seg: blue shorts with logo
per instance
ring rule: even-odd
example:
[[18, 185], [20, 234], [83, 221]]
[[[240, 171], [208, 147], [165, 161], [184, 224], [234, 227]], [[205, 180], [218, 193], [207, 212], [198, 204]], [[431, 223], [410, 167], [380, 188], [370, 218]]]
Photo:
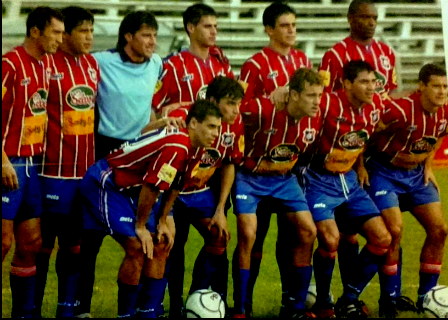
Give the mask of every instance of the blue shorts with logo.
[[[102, 159], [89, 168], [85, 176], [81, 181], [80, 190], [82, 201], [82, 206], [84, 229], [91, 230], [99, 230], [111, 235], [120, 235], [128, 237], [136, 237], [135, 228], [137, 207], [140, 188], [133, 188], [121, 191], [115, 186], [113, 179], [113, 172], [109, 167], [106, 160]], [[154, 206], [147, 222], [147, 227], [150, 232], [155, 233], [157, 225], [160, 205], [159, 199]]]
[[42, 198], [39, 178], [37, 172], [37, 165], [33, 163], [37, 160], [30, 157], [14, 157], [9, 159], [15, 170], [18, 179], [19, 187], [17, 190], [6, 190], [2, 188], [2, 219], [18, 221], [23, 221], [40, 217], [42, 212]]
[[188, 212], [189, 220], [196, 220], [208, 218], [212, 218], [214, 216], [216, 208], [216, 201], [214, 193], [209, 188], [200, 192], [188, 193], [181, 193], [178, 197], [178, 201], [180, 201], [188, 208]]
[[393, 207], [401, 207], [402, 211], [406, 211], [416, 206], [432, 203], [440, 201], [440, 196], [432, 181], [426, 187], [424, 184], [424, 165], [420, 165], [416, 168], [412, 170], [406, 170], [395, 167], [391, 164], [381, 162], [370, 158], [366, 165], [369, 175], [370, 185], [367, 189], [371, 197], [381, 211]]
[[64, 179], [40, 176], [42, 198], [43, 214], [52, 214], [69, 215], [71, 212], [76, 213], [80, 210], [78, 195], [77, 194], [81, 179]]
[[233, 194], [234, 212], [237, 214], [252, 214], [256, 213], [258, 204], [263, 198], [268, 198], [274, 201], [278, 200], [279, 205], [275, 212], [280, 213], [285, 213], [305, 211], [309, 211], [307, 203], [302, 190], [298, 182], [296, 175], [291, 173], [284, 175], [264, 175], [239, 171], [236, 175]]
[[359, 185], [357, 174], [352, 170], [344, 174], [334, 174], [327, 171], [316, 171], [308, 168], [305, 175], [306, 183], [306, 191], [305, 195], [315, 222], [331, 219], [335, 219], [335, 208], [342, 205], [344, 210], [340, 212], [344, 215], [342, 220], [365, 216], [367, 217], [380, 216], [379, 211], [375, 204], [364, 189]]

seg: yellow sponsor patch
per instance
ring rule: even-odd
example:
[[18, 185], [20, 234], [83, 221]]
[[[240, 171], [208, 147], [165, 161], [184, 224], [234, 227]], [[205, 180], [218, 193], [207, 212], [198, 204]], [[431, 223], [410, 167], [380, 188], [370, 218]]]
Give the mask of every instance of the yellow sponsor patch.
[[329, 86], [330, 82], [331, 76], [330, 72], [324, 70], [320, 70], [319, 73], [319, 74], [322, 78], [323, 84], [325, 87]]
[[248, 83], [241, 80], [238, 80], [238, 82], [241, 86], [243, 89], [245, 93], [247, 89], [249, 84]]
[[154, 94], [158, 92], [162, 87], [163, 86], [163, 82], [161, 80], [157, 80], [154, 91]]
[[205, 168], [201, 168], [198, 166], [200, 165], [196, 166], [194, 170], [192, 171], [191, 184], [192, 185], [198, 189], [200, 189], [204, 187], [213, 175], [216, 170], [216, 166]]
[[171, 184], [174, 180], [177, 173], [177, 169], [168, 164], [165, 163], [161, 168], [157, 175], [158, 178], [163, 181], [169, 184]]
[[243, 135], [241, 135], [238, 142], [239, 152], [244, 154], [245, 146], [245, 139]]
[[391, 162], [394, 166], [408, 170], [411, 170], [415, 168], [421, 163], [423, 163], [430, 153], [422, 153], [418, 154], [410, 153], [399, 152], [397, 155]]
[[47, 118], [47, 114], [45, 113], [37, 116], [26, 117], [25, 120], [22, 136], [22, 142], [21, 140], [22, 145], [32, 145], [42, 143], [44, 139], [45, 126]]
[[396, 70], [397, 69], [393, 68], [392, 73], [392, 83], [395, 85], [397, 85], [397, 77]]
[[296, 160], [295, 160], [287, 162], [274, 162], [264, 159], [263, 159], [258, 167], [255, 172], [265, 174], [281, 174], [283, 175], [289, 172], [294, 166], [294, 164], [298, 161]]
[[86, 135], [94, 133], [94, 109], [90, 109], [86, 111], [65, 111], [63, 117], [63, 135]]
[[346, 150], [334, 149], [331, 153], [327, 155], [324, 166], [326, 170], [331, 172], [342, 173], [349, 171], [352, 167], [356, 161], [359, 155], [363, 150], [361, 147], [360, 149], [348, 151]]
[[2, 100], [5, 95], [7, 91], [7, 88], [3, 86], [2, 87]]

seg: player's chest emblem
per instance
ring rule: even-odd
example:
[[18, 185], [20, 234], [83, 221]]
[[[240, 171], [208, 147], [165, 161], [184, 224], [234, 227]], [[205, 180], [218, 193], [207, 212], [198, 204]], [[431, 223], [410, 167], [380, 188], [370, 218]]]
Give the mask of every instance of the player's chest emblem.
[[88, 73], [90, 78], [92, 82], [97, 83], [98, 81], [97, 73], [95, 69], [89, 67], [88, 69]]
[[315, 140], [316, 135], [316, 131], [313, 127], [312, 129], [305, 129], [303, 132], [303, 138], [302, 140], [303, 142], [308, 144], [314, 142]]
[[379, 122], [380, 118], [380, 110], [373, 110], [370, 114], [371, 122], [374, 126], [375, 125]]
[[278, 71], [275, 70], [273, 71], [269, 73], [268, 72], [267, 78], [272, 80], [273, 79], [277, 77], [278, 77]]
[[432, 151], [437, 141], [437, 138], [433, 137], [423, 137], [423, 138], [419, 140], [412, 143], [410, 150], [411, 153], [418, 154], [427, 153]]
[[51, 75], [51, 80], [55, 80], [58, 81], [64, 79], [64, 73], [62, 72], [60, 73], [55, 73]]
[[95, 100], [95, 94], [92, 88], [88, 86], [81, 85], [72, 88], [66, 95], [66, 101], [69, 106], [76, 110], [83, 110], [95, 107], [94, 106]]
[[185, 82], [192, 81], [194, 78], [194, 74], [187, 74], [182, 77], [182, 81]]
[[226, 148], [231, 147], [233, 146], [235, 138], [235, 133], [231, 132], [227, 132], [222, 135], [221, 145]]
[[292, 144], [282, 144], [273, 148], [270, 153], [271, 160], [274, 162], [287, 162], [292, 161], [294, 156], [298, 154], [299, 154], [299, 149], [296, 145]]
[[441, 119], [438, 126], [438, 130], [439, 134], [442, 134], [445, 130], [446, 132], [447, 126], [447, 121], [446, 119], [442, 119], [442, 121]]
[[30, 84], [31, 83], [31, 79], [28, 77], [23, 79], [22, 79], [20, 83], [21, 86], [26, 86]]
[[196, 95], [196, 100], [202, 100], [206, 99], [206, 90], [207, 92], [208, 85], [205, 85], [201, 87], [198, 91]]
[[38, 89], [30, 98], [28, 102], [28, 105], [33, 115], [37, 115], [45, 113], [47, 104], [48, 93], [46, 90], [42, 89]]
[[340, 137], [339, 142], [339, 144], [343, 149], [348, 150], [357, 150], [364, 147], [369, 138], [369, 134], [364, 130], [359, 130], [361, 131], [355, 131], [349, 132]]
[[389, 57], [385, 56], [386, 55], [382, 55], [379, 57], [381, 65], [384, 69], [389, 70], [391, 69], [390, 61]]
[[209, 148], [204, 151], [204, 152], [201, 157], [199, 168], [207, 168], [215, 166], [215, 165], [220, 158], [221, 156], [220, 152], [217, 149]]
[[270, 128], [266, 130], [265, 129], [264, 134], [269, 135], [273, 135], [277, 133], [278, 129], [272, 128]]

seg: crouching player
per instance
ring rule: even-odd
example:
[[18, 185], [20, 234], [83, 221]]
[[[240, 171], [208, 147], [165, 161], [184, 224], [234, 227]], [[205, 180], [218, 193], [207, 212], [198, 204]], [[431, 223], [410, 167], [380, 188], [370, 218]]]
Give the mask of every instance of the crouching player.
[[[126, 253], [118, 274], [118, 317], [132, 317], [138, 293], [138, 287], [143, 270], [141, 293], [146, 299], [139, 298], [141, 317], [155, 317], [155, 311], [166, 286], [159, 281], [163, 276], [167, 257], [174, 240], [174, 221], [168, 214], [178, 193], [169, 187], [184, 170], [190, 157], [194, 156], [197, 148], [210, 146], [217, 136], [221, 123], [221, 113], [214, 104], [206, 101], [200, 101], [193, 106], [186, 120], [187, 129], [171, 130], [165, 128], [149, 132], [134, 140], [126, 143], [119, 149], [98, 162], [88, 170], [81, 184], [82, 203], [85, 228], [106, 231], [122, 246]], [[159, 210], [154, 206], [161, 191], [169, 190], [161, 197]]]
[[289, 304], [282, 312], [282, 317], [300, 316], [307, 317], [305, 310], [305, 301], [312, 272], [311, 259], [313, 246], [316, 235], [316, 228], [296, 176], [291, 171], [298, 158], [298, 154], [316, 139], [317, 126], [320, 121], [315, 118], [318, 113], [323, 90], [322, 82], [317, 73], [309, 69], [299, 69], [292, 75], [289, 85], [289, 102], [284, 110], [278, 112], [268, 98], [255, 98], [242, 109], [244, 123], [251, 127], [258, 127], [245, 148], [245, 157], [242, 170], [237, 173], [235, 181], [234, 210], [237, 215], [238, 245], [233, 258], [238, 260], [238, 266], [233, 269], [235, 313], [234, 317], [246, 317], [244, 306], [246, 300], [252, 249], [255, 241], [257, 229], [257, 220], [256, 211], [258, 203], [263, 199], [275, 201], [278, 213], [285, 216], [289, 223], [284, 225], [289, 228], [281, 231], [288, 234], [289, 251], [288, 259], [291, 285]]
[[[362, 234], [367, 238], [367, 243], [359, 256], [356, 267], [357, 273], [352, 276], [349, 289], [338, 302], [342, 316], [365, 316], [361, 303], [358, 298], [363, 289], [374, 275], [383, 256], [387, 251], [391, 238], [377, 208], [366, 192], [358, 182], [358, 176], [352, 168], [365, 146], [379, 120], [384, 107], [379, 94], [375, 93], [375, 72], [367, 62], [357, 60], [347, 63], [344, 67], [344, 90], [331, 94], [328, 111], [324, 116], [323, 123], [318, 146], [305, 175], [306, 181], [306, 197], [317, 228], [319, 244], [313, 258], [315, 276], [317, 288], [317, 300], [313, 310], [319, 317], [334, 317], [335, 313], [330, 294], [330, 287], [340, 235], [340, 231], [345, 234], [355, 234], [362, 230]], [[335, 215], [335, 208], [344, 204], [345, 211]], [[355, 260], [349, 262], [354, 264]]]
[[448, 109], [447, 98], [447, 77], [444, 69], [432, 64], [426, 64], [419, 72], [419, 91], [407, 97], [393, 101], [388, 107], [381, 120], [386, 127], [376, 138], [367, 166], [369, 173], [370, 186], [368, 191], [378, 207], [392, 236], [391, 248], [379, 273], [381, 285], [380, 314], [389, 317], [396, 317], [401, 303], [400, 299], [401, 279], [398, 272], [399, 250], [403, 224], [400, 208], [410, 210], [424, 228], [427, 234], [420, 258], [420, 282], [417, 305], [421, 307], [424, 295], [437, 283], [441, 270], [445, 243], [447, 235], [447, 225], [442, 213], [439, 190], [431, 168], [432, 159], [435, 151], [447, 132]]

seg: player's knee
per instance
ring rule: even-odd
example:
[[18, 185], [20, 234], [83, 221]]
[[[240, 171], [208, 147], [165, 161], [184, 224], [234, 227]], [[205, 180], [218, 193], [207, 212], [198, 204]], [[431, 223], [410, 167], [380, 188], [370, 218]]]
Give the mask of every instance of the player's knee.
[[12, 237], [2, 237], [2, 254], [3, 258], [4, 258], [11, 248], [12, 244]]
[[168, 244], [164, 241], [157, 243], [154, 245], [154, 249], [153, 254], [155, 259], [160, 260], [167, 260], [169, 255], [169, 250], [167, 250], [167, 246]]
[[209, 253], [214, 255], [219, 256], [223, 255], [226, 251], [226, 247], [224, 243], [224, 246], [220, 246], [211, 244], [205, 246], [205, 251]]
[[325, 235], [324, 243], [318, 245], [327, 251], [330, 252], [332, 252], [339, 250], [338, 249], [340, 238], [338, 235]]
[[136, 259], [142, 256], [143, 256], [143, 250], [141, 242], [136, 238], [129, 238], [126, 243], [125, 250], [127, 256], [134, 258], [136, 258]]
[[390, 246], [392, 242], [392, 237], [390, 233], [386, 230], [383, 230], [385, 231], [381, 233], [372, 241], [370, 242], [379, 247], [381, 247], [386, 248]]
[[344, 241], [353, 244], [358, 244], [358, 238], [357, 234], [351, 235], [344, 234], [340, 233], [340, 241]]
[[299, 231], [300, 236], [299, 234], [300, 242], [302, 244], [313, 244], [317, 236], [317, 229], [315, 225], [313, 224], [309, 224], [311, 225], [301, 227]]
[[256, 237], [256, 231], [250, 228], [247, 228], [239, 235], [239, 239], [243, 241], [245, 243], [255, 243]]
[[437, 243], [444, 244], [444, 243], [446, 240], [448, 232], [448, 228], [447, 224], [443, 222], [443, 223], [435, 227], [436, 228], [431, 228], [431, 230], [432, 231], [428, 232], [428, 236], [430, 236], [432, 241], [435, 243]]
[[392, 240], [392, 241], [396, 241], [400, 239], [401, 239], [403, 230], [402, 225], [395, 225], [393, 226], [389, 226], [388, 229], [390, 233]]
[[40, 252], [40, 251], [42, 247], [42, 239], [40, 235], [40, 233], [36, 234], [29, 234], [27, 238], [19, 242], [17, 242], [17, 250], [20, 254], [24, 256], [27, 255], [34, 255]]

